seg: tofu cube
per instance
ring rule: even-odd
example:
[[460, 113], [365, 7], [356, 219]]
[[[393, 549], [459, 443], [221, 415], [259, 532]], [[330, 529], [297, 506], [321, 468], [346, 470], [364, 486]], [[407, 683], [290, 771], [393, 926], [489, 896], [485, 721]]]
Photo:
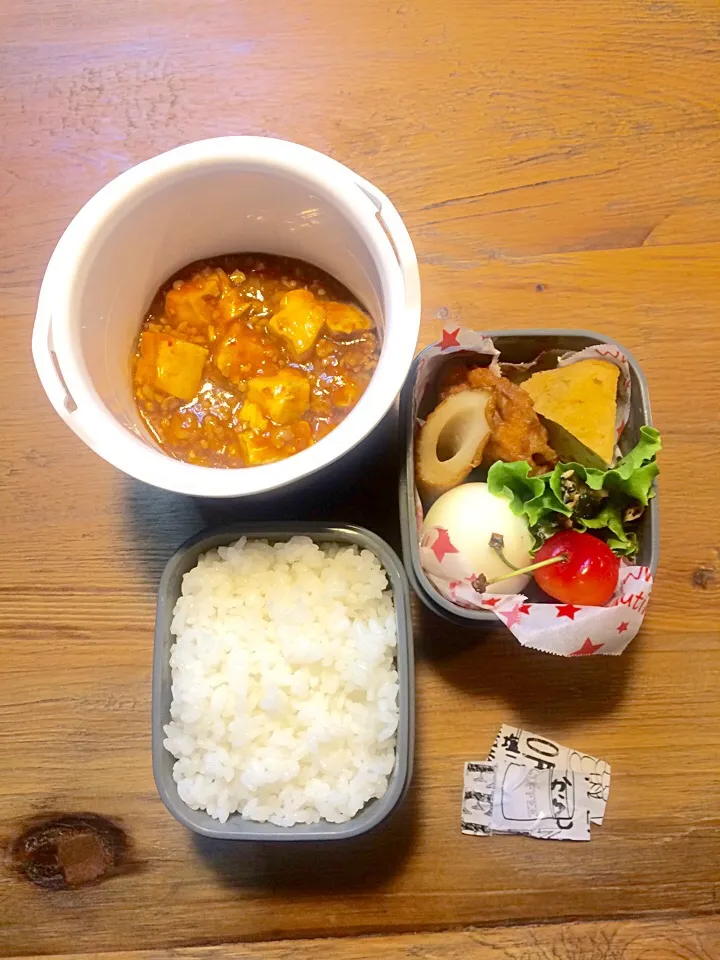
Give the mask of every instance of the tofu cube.
[[352, 304], [337, 302], [323, 303], [326, 313], [326, 323], [328, 330], [332, 333], [348, 335], [353, 333], [372, 329], [373, 324], [370, 317]]
[[245, 462], [247, 466], [255, 466], [273, 462], [282, 458], [282, 451], [273, 444], [270, 439], [264, 436], [259, 436], [251, 432], [244, 432], [239, 435], [239, 441]]
[[282, 371], [275, 376], [256, 377], [248, 380], [247, 400], [258, 405], [264, 414], [277, 424], [283, 425], [301, 418], [310, 406], [310, 385], [308, 379], [301, 373], [291, 368]]
[[215, 364], [221, 373], [232, 382], [238, 384], [263, 373], [263, 368], [269, 363], [277, 360], [280, 352], [279, 348], [271, 338], [250, 329], [242, 323], [233, 323], [221, 341], [214, 348]]
[[312, 348], [325, 322], [325, 307], [316, 300], [312, 293], [306, 290], [299, 289], [291, 291], [283, 297], [280, 309], [268, 323], [268, 328], [282, 340], [296, 361], [304, 358]]
[[209, 271], [198, 276], [191, 281], [182, 282], [177, 287], [173, 286], [167, 293], [165, 299], [165, 313], [170, 323], [175, 327], [184, 322], [191, 326], [205, 325], [211, 322], [213, 317], [214, 306], [211, 300], [220, 296], [221, 290], [218, 276], [215, 271]]
[[[223, 270], [218, 268], [216, 272], [221, 293], [217, 305], [222, 319], [227, 323], [234, 321], [249, 309], [251, 304], [245, 300], [241, 292], [233, 281]], [[239, 275], [244, 278], [244, 274]]]
[[252, 430], [260, 431], [265, 430], [268, 424], [268, 420], [264, 416], [258, 404], [245, 400], [239, 414], [239, 418]]
[[202, 383], [203, 368], [209, 352], [201, 346], [181, 340], [172, 335], [147, 330], [141, 335], [140, 346], [141, 356], [145, 365], [153, 367], [152, 383], [157, 388], [180, 399], [191, 400], [198, 392]]

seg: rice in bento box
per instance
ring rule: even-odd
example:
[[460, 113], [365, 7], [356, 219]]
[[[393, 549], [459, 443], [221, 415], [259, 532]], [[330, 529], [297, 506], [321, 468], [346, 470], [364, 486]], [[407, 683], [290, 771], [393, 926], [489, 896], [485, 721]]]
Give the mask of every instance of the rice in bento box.
[[202, 809], [224, 823], [234, 811], [248, 819], [280, 825], [350, 820], [370, 799], [383, 796], [395, 763], [395, 736], [398, 724], [398, 676], [395, 667], [397, 633], [394, 605], [384, 569], [372, 551], [331, 543], [319, 544], [298, 535], [285, 542], [246, 539], [204, 554], [185, 576], [173, 619], [171, 722], [165, 726], [165, 747], [176, 757], [173, 772], [180, 798], [192, 809]]

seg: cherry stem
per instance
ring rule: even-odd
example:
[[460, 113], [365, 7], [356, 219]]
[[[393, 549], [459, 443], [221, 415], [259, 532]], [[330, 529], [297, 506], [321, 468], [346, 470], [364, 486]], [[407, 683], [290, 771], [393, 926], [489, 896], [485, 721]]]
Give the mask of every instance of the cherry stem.
[[568, 554], [564, 553], [522, 568], [516, 569], [511, 572], [488, 580], [486, 584], [490, 585], [522, 574], [534, 572], [534, 571], [560, 562], [566, 562], [569, 558]]
[[493, 533], [490, 538], [488, 544], [494, 551], [503, 563], [512, 571], [517, 571], [518, 568], [507, 559], [504, 553], [504, 538], [501, 534]]

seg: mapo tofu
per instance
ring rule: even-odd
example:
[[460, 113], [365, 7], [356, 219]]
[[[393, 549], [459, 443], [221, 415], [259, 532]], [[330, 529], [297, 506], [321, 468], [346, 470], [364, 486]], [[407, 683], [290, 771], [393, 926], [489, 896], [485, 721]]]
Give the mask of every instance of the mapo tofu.
[[281, 460], [317, 442], [345, 418], [366, 390], [379, 359], [379, 340], [372, 319], [345, 287], [321, 270], [300, 261], [273, 256], [244, 254], [221, 257], [188, 266], [159, 290], [144, 321], [132, 365], [133, 391], [142, 420], [163, 450], [174, 458], [199, 465], [229, 467], [252, 466]]

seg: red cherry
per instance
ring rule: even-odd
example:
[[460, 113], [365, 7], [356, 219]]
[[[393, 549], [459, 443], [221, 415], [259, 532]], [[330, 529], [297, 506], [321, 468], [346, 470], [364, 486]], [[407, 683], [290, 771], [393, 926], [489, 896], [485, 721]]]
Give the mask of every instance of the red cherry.
[[564, 554], [568, 559], [534, 571], [534, 575], [537, 583], [548, 595], [562, 602], [572, 604], [602, 606], [612, 597], [617, 585], [620, 561], [604, 542], [590, 534], [572, 530], [567, 530], [553, 534], [536, 553], [535, 560], [539, 562]]

